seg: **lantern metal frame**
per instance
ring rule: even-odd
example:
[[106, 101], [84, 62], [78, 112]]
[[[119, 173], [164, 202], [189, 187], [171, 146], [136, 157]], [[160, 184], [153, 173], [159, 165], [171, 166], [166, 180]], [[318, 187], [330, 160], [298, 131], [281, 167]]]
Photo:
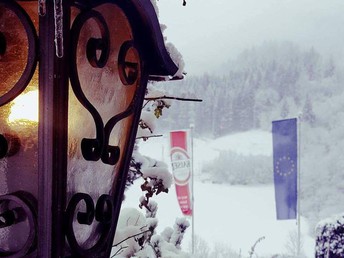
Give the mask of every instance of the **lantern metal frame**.
[[[16, 208], [0, 211], [0, 228], [8, 227], [23, 219], [28, 221], [30, 229], [29, 235], [23, 247], [12, 252], [0, 250], [0, 256], [5, 257], [110, 257], [111, 250], [124, 191], [127, 174], [133, 148], [142, 105], [148, 80], [182, 79], [174, 76], [178, 69], [166, 49], [158, 20], [154, 8], [149, 0], [56, 0], [39, 0], [37, 4], [38, 35], [32, 20], [21, 3], [33, 3], [37, 1], [0, 0], [0, 7], [12, 11], [25, 28], [28, 44], [27, 63], [21, 76], [12, 88], [0, 97], [0, 108], [13, 100], [23, 92], [29, 83], [38, 65], [39, 77], [38, 169], [38, 198], [33, 197], [30, 193], [22, 191], [10, 192], [0, 196], [0, 205], [5, 203]], [[88, 39], [86, 55], [91, 66], [102, 69], [107, 61], [111, 44], [107, 24], [102, 14], [96, 8], [104, 4], [114, 4], [124, 12], [132, 30], [133, 40], [124, 42], [119, 50], [118, 65], [120, 80], [125, 85], [130, 85], [139, 80], [138, 86], [131, 102], [124, 111], [114, 115], [106, 122], [83, 92], [78, 75], [76, 56], [80, 30], [87, 20], [92, 19], [101, 31], [101, 37]], [[102, 194], [97, 200], [93, 200], [89, 193], [76, 192], [68, 201], [67, 194], [68, 105], [70, 86], [78, 100], [92, 117], [96, 130], [94, 139], [83, 138], [80, 146], [83, 158], [90, 162], [101, 161], [105, 164], [112, 165], [116, 164], [122, 151], [118, 146], [110, 146], [109, 141], [110, 134], [117, 123], [128, 116], [133, 116], [133, 120], [121, 165], [120, 173], [113, 185], [114, 192]], [[97, 232], [88, 247], [83, 246], [76, 240], [73, 223], [91, 225], [95, 219], [98, 223]], [[0, 132], [0, 159], [10, 156], [14, 145], [15, 139], [9, 140], [5, 133]], [[6, 53], [7, 47], [6, 35], [0, 29], [0, 56]], [[139, 64], [134, 64], [126, 61], [126, 53], [131, 50], [139, 59]], [[78, 205], [82, 202], [86, 206], [86, 211], [77, 210]], [[76, 8], [79, 12], [76, 17], [72, 17], [72, 8]], [[60, 27], [62, 35], [56, 35], [56, 27]], [[57, 11], [64, 14], [57, 22]]]

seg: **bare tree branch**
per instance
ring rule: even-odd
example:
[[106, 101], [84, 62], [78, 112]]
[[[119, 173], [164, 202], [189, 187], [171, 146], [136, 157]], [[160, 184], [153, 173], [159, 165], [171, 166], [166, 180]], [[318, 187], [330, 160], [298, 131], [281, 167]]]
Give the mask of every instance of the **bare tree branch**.
[[254, 253], [255, 253], [255, 249], [258, 243], [259, 243], [265, 239], [265, 236], [263, 236], [257, 239], [257, 240], [251, 248], [251, 251], [249, 253], [250, 256], [248, 257], [252, 258]]
[[128, 237], [117, 243], [112, 246], [113, 247], [115, 247], [129, 239], [140, 235], [151, 231], [149, 229], [145, 231], [143, 231], [134, 235]]
[[170, 99], [182, 101], [188, 101], [201, 102], [204, 100], [200, 99], [194, 99], [188, 98], [174, 97], [163, 95], [165, 96], [155, 97], [145, 97], [144, 99], [148, 101], [160, 100], [165, 99]]
[[161, 137], [164, 135], [153, 135], [149, 136], [146, 136], [136, 137], [136, 139], [145, 139], [157, 137]]
[[119, 254], [123, 252], [123, 249], [128, 248], [128, 246], [123, 247], [121, 246], [119, 250], [113, 255], [109, 258], [112, 258]]

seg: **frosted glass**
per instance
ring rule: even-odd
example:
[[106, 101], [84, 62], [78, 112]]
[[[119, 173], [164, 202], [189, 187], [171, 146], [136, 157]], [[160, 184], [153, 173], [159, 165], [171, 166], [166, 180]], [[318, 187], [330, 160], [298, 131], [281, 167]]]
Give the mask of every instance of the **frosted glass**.
[[[114, 116], [126, 110], [132, 101], [139, 81], [139, 77], [133, 85], [124, 85], [119, 76], [118, 57], [120, 49], [124, 42], [132, 40], [133, 36], [127, 19], [122, 11], [116, 5], [108, 4], [104, 4], [95, 9], [101, 13], [105, 19], [110, 33], [110, 47], [109, 56], [105, 66], [101, 68], [92, 66], [86, 55], [87, 43], [90, 38], [101, 39], [101, 31], [99, 26], [94, 19], [89, 19], [82, 28], [79, 39], [77, 51], [77, 56], [78, 74], [82, 90], [86, 97], [97, 110], [102, 118], [104, 125]], [[101, 160], [95, 161], [89, 161], [84, 159], [81, 150], [81, 142], [83, 138], [95, 139], [96, 135], [96, 128], [92, 117], [88, 111], [82, 106], [70, 88], [69, 108], [68, 170], [67, 175], [68, 193], [67, 204], [75, 193], [88, 193], [96, 204], [99, 197], [103, 194], [111, 194], [113, 190], [115, 179], [118, 174], [123, 161], [123, 153], [125, 153], [128, 139], [127, 133], [130, 129], [133, 119], [131, 115], [117, 123], [113, 129], [108, 143], [113, 146], [119, 146], [121, 153], [119, 161], [114, 165], [104, 164]], [[91, 225], [81, 225], [74, 221], [73, 226], [78, 244], [86, 248], [92, 246], [97, 240], [94, 233], [97, 229], [98, 222], [94, 220]], [[129, 50], [127, 56], [126, 61], [134, 63], [139, 63], [138, 56], [133, 53]], [[86, 208], [83, 202], [80, 202], [79, 211], [84, 212]], [[100, 49], [96, 54], [98, 59], [101, 55]]]

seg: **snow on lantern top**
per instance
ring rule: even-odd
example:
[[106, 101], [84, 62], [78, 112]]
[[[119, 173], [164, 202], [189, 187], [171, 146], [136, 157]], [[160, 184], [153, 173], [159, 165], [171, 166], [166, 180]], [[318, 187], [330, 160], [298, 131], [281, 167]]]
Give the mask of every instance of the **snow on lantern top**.
[[164, 40], [156, 12], [150, 0], [142, 0], [138, 1], [132, 0], [127, 0], [125, 4], [127, 11], [128, 19], [139, 25], [133, 27], [134, 34], [137, 35], [136, 41], [142, 50], [143, 59], [147, 62], [147, 69], [151, 80], [155, 80], [157, 81], [169, 79], [183, 79], [182, 71], [184, 64], [181, 55], [176, 50], [169, 45], [166, 46]]

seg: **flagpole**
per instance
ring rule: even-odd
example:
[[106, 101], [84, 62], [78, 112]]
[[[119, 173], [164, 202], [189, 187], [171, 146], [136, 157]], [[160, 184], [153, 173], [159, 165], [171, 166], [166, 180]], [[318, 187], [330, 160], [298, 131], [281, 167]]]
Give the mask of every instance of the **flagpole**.
[[300, 255], [301, 243], [301, 228], [300, 217], [301, 199], [301, 194], [300, 196], [301, 190], [300, 192], [301, 184], [301, 163], [301, 158], [300, 154], [301, 146], [301, 124], [302, 112], [298, 117], [298, 160], [298, 164], [297, 191], [297, 220], [298, 232], [297, 253], [298, 257]]
[[194, 254], [195, 237], [194, 222], [194, 218], [195, 214], [194, 209], [194, 159], [193, 140], [193, 134], [194, 124], [190, 124], [191, 142], [191, 178], [192, 182], [191, 186], [192, 200], [192, 254]]

